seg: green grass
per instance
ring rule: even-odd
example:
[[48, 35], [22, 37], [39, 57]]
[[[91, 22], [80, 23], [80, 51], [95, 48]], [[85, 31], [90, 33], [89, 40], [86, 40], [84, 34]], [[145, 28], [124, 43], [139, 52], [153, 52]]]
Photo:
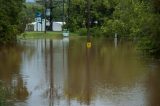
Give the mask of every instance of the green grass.
[[[22, 34], [17, 36], [18, 39], [41, 39], [45, 38], [47, 39], [51, 39], [58, 38], [56, 39], [61, 38], [64, 36], [62, 36], [62, 32], [45, 32], [47, 33], [41, 32], [25, 32]], [[75, 33], [70, 33], [70, 37], [75, 36], [79, 35]]]

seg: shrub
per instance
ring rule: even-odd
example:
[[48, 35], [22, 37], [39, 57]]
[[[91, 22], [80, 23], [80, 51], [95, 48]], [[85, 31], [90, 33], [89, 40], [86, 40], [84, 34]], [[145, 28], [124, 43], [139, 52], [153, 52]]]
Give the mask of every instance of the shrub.
[[86, 36], [87, 34], [87, 29], [86, 28], [82, 28], [78, 30], [78, 34], [81, 36]]

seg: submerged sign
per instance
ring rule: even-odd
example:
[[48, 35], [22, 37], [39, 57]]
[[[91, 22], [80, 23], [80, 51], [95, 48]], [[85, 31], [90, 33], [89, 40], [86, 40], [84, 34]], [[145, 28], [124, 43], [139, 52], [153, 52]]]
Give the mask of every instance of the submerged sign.
[[92, 45], [91, 42], [87, 42], [87, 46], [86, 44], [87, 48], [91, 48]]

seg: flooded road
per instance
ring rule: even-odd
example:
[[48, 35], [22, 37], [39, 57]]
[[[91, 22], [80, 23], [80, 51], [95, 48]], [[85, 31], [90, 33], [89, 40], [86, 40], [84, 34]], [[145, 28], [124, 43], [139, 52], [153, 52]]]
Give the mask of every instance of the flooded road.
[[26, 40], [20, 41], [18, 45], [14, 45], [11, 47], [0, 48], [0, 86], [7, 89], [7, 106], [160, 106], [160, 61], [144, 57], [138, 54], [134, 45], [130, 42], [113, 40], [101, 39], [93, 40], [92, 48], [88, 49], [86, 47], [86, 38], [74, 38], [70, 39], [64, 38], [62, 39], [44, 39]]

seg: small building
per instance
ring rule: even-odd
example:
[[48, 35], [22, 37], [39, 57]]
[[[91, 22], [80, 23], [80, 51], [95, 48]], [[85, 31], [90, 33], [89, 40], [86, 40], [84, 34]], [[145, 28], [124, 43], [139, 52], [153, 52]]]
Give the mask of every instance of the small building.
[[[33, 22], [26, 25], [26, 31], [45, 31], [45, 19], [42, 19], [42, 22]], [[64, 23], [62, 22], [53, 22], [52, 25], [52, 31], [62, 31], [63, 24], [65, 24], [65, 21]], [[46, 20], [46, 27], [50, 25], [50, 24], [48, 20]]]
[[62, 28], [65, 23], [66, 22], [53, 22], [52, 27], [53, 31], [62, 31]]

